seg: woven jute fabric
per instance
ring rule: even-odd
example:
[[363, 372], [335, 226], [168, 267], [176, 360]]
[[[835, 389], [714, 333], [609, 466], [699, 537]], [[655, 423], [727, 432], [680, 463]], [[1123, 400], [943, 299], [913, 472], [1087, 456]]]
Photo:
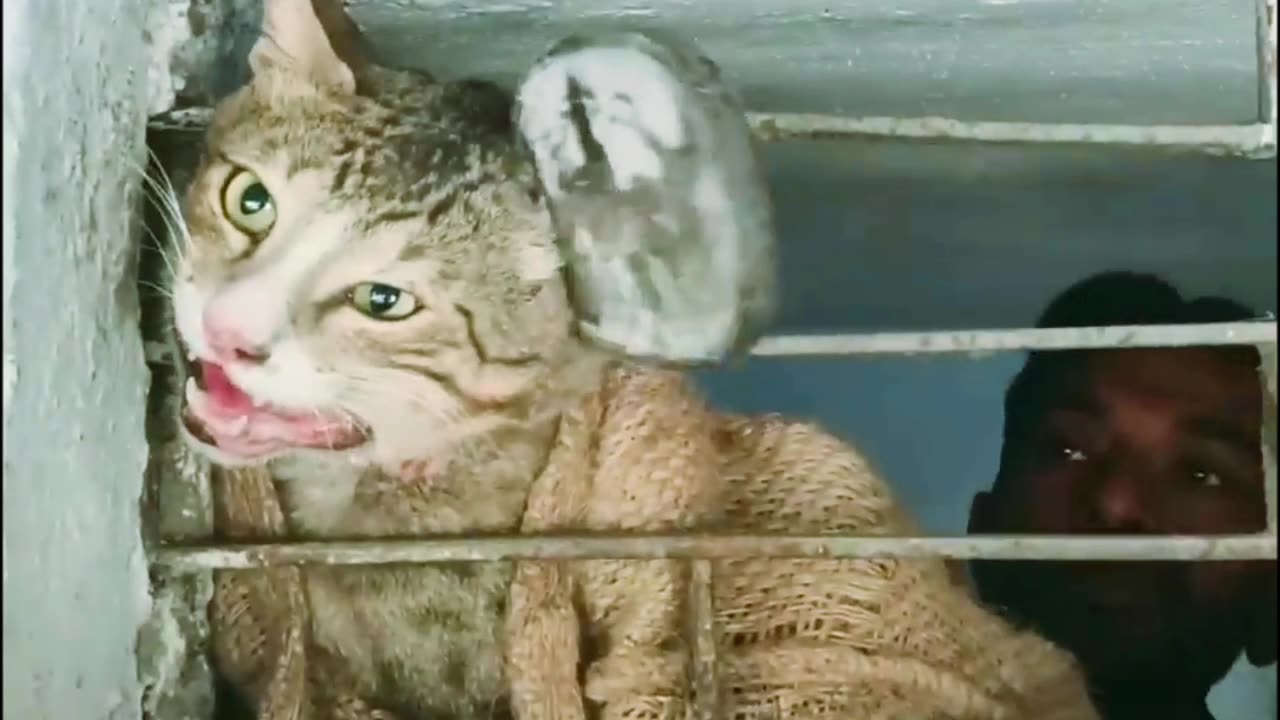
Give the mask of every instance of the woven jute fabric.
[[[722, 717], [731, 720], [831, 718], [866, 720], [1090, 720], [1097, 718], [1073, 658], [1043, 639], [1013, 627], [978, 605], [939, 560], [849, 560], [735, 559], [714, 562], [714, 612]], [[913, 534], [916, 530], [874, 470], [856, 451], [816, 426], [771, 416], [747, 418], [710, 411], [679, 373], [623, 367], [609, 375], [601, 389], [564, 414], [545, 469], [530, 488], [523, 532], [594, 530], [674, 531], [692, 529], [741, 532]], [[688, 561], [664, 560], [517, 562], [507, 607], [507, 670], [513, 714], [520, 720], [691, 718]], [[262, 720], [385, 720], [393, 717], [344, 692], [341, 664], [320, 656], [306, 639], [307, 605], [297, 569], [220, 572], [212, 608], [216, 652], [223, 672], [257, 699]], [[257, 470], [219, 476], [220, 526], [232, 537], [262, 539], [288, 533], [270, 479]]]

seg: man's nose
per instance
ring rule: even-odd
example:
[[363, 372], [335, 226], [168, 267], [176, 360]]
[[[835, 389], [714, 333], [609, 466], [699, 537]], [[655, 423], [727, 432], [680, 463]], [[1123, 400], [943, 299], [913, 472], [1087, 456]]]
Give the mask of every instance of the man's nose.
[[1092, 506], [1092, 520], [1096, 529], [1104, 532], [1141, 534], [1155, 531], [1149, 497], [1141, 478], [1130, 472], [1112, 471], [1102, 477], [1095, 488]]

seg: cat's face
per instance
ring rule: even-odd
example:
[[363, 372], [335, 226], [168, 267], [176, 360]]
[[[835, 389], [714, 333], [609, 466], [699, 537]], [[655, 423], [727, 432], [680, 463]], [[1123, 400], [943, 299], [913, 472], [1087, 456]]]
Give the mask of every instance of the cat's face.
[[386, 463], [419, 458], [460, 439], [527, 416], [573, 352], [572, 322], [547, 216], [532, 189], [532, 175], [513, 153], [502, 103], [477, 87], [445, 86], [380, 70], [358, 93], [344, 64], [314, 25], [281, 29], [255, 49], [253, 81], [218, 107], [203, 162], [185, 198], [185, 240], [172, 284], [175, 325], [192, 365], [182, 412], [189, 442], [222, 464], [255, 463], [297, 451], [336, 452]]

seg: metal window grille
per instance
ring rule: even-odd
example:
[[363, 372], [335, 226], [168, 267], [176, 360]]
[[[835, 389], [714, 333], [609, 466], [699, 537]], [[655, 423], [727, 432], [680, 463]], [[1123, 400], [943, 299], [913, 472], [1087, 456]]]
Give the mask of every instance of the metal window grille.
[[984, 353], [1021, 350], [1256, 345], [1263, 358], [1262, 377], [1267, 396], [1263, 433], [1268, 529], [1260, 534], [1222, 536], [1068, 536], [1020, 535], [941, 537], [871, 537], [843, 535], [785, 536], [706, 534], [576, 534], [511, 536], [472, 536], [416, 540], [161, 546], [153, 553], [153, 564], [168, 570], [233, 569], [301, 564], [360, 565], [473, 561], [678, 558], [707, 559], [747, 556], [799, 558], [905, 557], [984, 558], [992, 559], [1223, 560], [1273, 559], [1277, 557], [1275, 443], [1276, 320], [1168, 326], [1121, 326], [1084, 328], [884, 333], [814, 336], [774, 336], [757, 346], [755, 355], [797, 357], [834, 355]]
[[[1276, 395], [1277, 325], [1274, 317], [1254, 321], [1195, 325], [991, 330], [787, 336], [768, 337], [752, 351], [756, 356], [820, 356], [962, 354], [974, 356], [1006, 351], [1241, 345], [1256, 345], [1262, 358], [1260, 373], [1265, 398], [1262, 436], [1267, 528], [1258, 534], [1222, 536], [1017, 536], [903, 537], [614, 534], [471, 537], [415, 540], [214, 545], [159, 543], [151, 549], [151, 563], [158, 579], [211, 570], [293, 565], [362, 565], [472, 561], [680, 558], [691, 561], [691, 599], [697, 716], [708, 720], [717, 717], [714, 630], [711, 603], [712, 559], [733, 557], [822, 558], [879, 557], [1020, 560], [1135, 560], [1210, 561], [1277, 559]], [[1272, 159], [1276, 153], [1276, 0], [1257, 0], [1258, 117], [1253, 124], [1207, 126], [1152, 126], [970, 122], [944, 118], [847, 117], [787, 114], [751, 114], [750, 123], [762, 141], [875, 137], [1023, 144], [1094, 144], [1143, 146], [1255, 159]], [[175, 130], [204, 125], [209, 111], [197, 107], [153, 119], [152, 128]], [[213, 527], [211, 518], [196, 519], [192, 527]]]

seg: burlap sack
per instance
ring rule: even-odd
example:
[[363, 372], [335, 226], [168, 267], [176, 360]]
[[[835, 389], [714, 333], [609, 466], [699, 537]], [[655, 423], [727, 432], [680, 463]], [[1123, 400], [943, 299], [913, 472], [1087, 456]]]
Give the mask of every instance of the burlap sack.
[[[1075, 663], [1067, 654], [1032, 634], [1020, 632], [977, 605], [938, 560], [753, 560], [714, 562], [719, 677], [726, 720], [837, 718], [857, 720], [1089, 720], [1096, 718]], [[876, 473], [855, 450], [814, 426], [771, 417], [748, 418], [720, 415], [708, 409], [678, 373], [621, 368], [578, 407], [565, 414], [546, 469], [533, 484], [523, 531], [720, 529], [746, 532], [911, 534], [915, 530]], [[691, 712], [687, 626], [688, 563], [677, 561], [518, 562], [509, 605], [507, 652], [512, 708], [518, 720], [686, 718]], [[340, 666], [306, 642], [306, 601], [296, 569], [221, 572], [212, 611], [220, 666], [235, 682], [257, 689], [262, 720], [381, 720], [391, 717], [344, 693]], [[261, 473], [219, 478], [220, 528], [230, 536], [262, 538], [287, 536], [270, 480]]]

